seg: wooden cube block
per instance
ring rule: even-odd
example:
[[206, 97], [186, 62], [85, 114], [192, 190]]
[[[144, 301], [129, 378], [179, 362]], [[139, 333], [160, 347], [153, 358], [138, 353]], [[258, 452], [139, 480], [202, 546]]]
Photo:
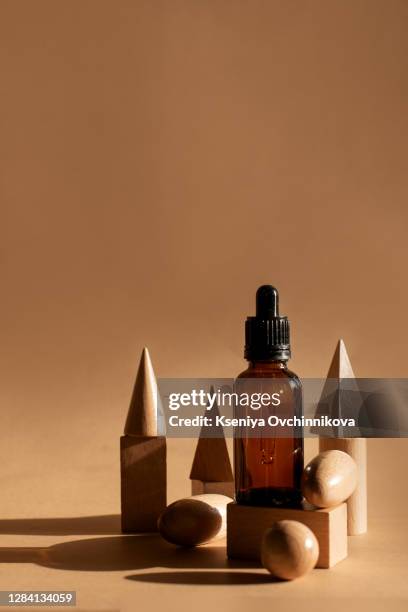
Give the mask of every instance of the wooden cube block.
[[157, 531], [157, 520], [161, 513], [166, 507], [167, 500], [166, 487], [166, 437], [130, 436], [126, 435], [121, 437], [120, 443], [121, 459], [121, 492], [122, 532], [150, 532]]
[[192, 495], [197, 495], [210, 493], [214, 494], [218, 494], [225, 495], [233, 499], [235, 494], [235, 485], [233, 481], [229, 481], [217, 482], [216, 481], [210, 482], [192, 479], [191, 484]]
[[310, 507], [303, 509], [292, 509], [268, 507], [260, 507], [239, 505], [232, 501], [227, 507], [227, 554], [230, 559], [260, 560], [261, 541], [263, 534], [274, 522], [282, 520], [294, 520], [303, 523], [313, 531], [319, 543], [320, 552], [316, 567], [325, 568], [330, 568], [347, 556], [347, 507], [345, 503], [329, 509], [314, 509]]

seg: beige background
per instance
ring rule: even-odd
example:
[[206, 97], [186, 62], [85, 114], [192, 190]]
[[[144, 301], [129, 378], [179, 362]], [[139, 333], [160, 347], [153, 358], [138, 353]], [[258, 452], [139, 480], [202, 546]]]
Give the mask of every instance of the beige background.
[[[15, 546], [47, 546], [58, 541], [116, 533], [117, 518], [63, 523], [7, 522], [14, 519], [116, 515], [118, 511], [117, 439], [123, 425], [141, 347], [148, 344], [158, 376], [232, 376], [242, 369], [243, 319], [253, 312], [255, 288], [268, 281], [280, 288], [282, 311], [292, 319], [294, 368], [302, 376], [324, 376], [338, 337], [344, 337], [357, 376], [407, 376], [407, 292], [408, 4], [405, 0], [212, 0], [70, 0], [0, 0], [0, 246], [1, 302], [0, 398], [2, 414], [0, 461], [2, 548], [0, 561], [29, 560]], [[62, 569], [29, 565], [2, 565], [0, 588], [77, 588], [82, 608], [125, 608], [151, 596], [154, 610], [177, 599], [179, 607], [191, 605], [194, 594], [205, 607], [221, 601], [224, 608], [269, 607], [274, 599], [288, 608], [321, 606], [340, 607], [352, 597], [359, 609], [389, 604], [392, 596], [394, 611], [407, 595], [401, 539], [406, 530], [405, 487], [406, 441], [386, 441], [370, 445], [370, 535], [353, 543], [353, 556], [332, 572], [316, 572], [307, 580], [291, 585], [262, 584], [219, 575], [215, 580], [237, 582], [228, 586], [171, 584], [123, 580], [138, 569], [131, 553], [125, 571], [96, 571], [91, 559], [109, 557], [109, 545], [90, 550], [88, 572], [73, 572], [63, 554]], [[170, 443], [170, 499], [186, 493], [192, 442]], [[224, 551], [212, 565], [221, 572]]]

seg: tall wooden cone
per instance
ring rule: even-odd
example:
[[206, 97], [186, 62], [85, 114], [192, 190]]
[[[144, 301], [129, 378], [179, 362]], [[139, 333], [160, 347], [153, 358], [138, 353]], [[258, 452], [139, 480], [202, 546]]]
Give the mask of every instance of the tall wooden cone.
[[[348, 534], [353, 535], [364, 534], [367, 530], [367, 442], [365, 438], [340, 438], [320, 437], [319, 444], [320, 451], [336, 449], [348, 453], [356, 462], [358, 470], [358, 484], [356, 490], [347, 501], [348, 525]], [[340, 339], [337, 345], [327, 376], [327, 384], [337, 381], [340, 388], [342, 379], [354, 379], [355, 377], [347, 351], [344, 342]], [[341, 392], [339, 395], [339, 416], [342, 412], [341, 399]]]
[[128, 413], [124, 429], [124, 435], [137, 436], [158, 436], [158, 422], [159, 406], [157, 384], [149, 352], [146, 346], [142, 352]]
[[[234, 480], [227, 445], [224, 435], [221, 437], [207, 437], [208, 429], [203, 427], [200, 433], [190, 474], [190, 478], [192, 482], [192, 494], [213, 493], [223, 494], [234, 498]], [[219, 412], [217, 404], [212, 407], [211, 416], [214, 422]], [[215, 393], [212, 387], [210, 392]]]
[[157, 519], [166, 506], [166, 488], [167, 484], [166, 465], [166, 438], [160, 435], [160, 403], [156, 380], [148, 350], [144, 348], [141, 357], [123, 435], [120, 440], [121, 456], [121, 487], [122, 531], [127, 532], [146, 532], [157, 531]]

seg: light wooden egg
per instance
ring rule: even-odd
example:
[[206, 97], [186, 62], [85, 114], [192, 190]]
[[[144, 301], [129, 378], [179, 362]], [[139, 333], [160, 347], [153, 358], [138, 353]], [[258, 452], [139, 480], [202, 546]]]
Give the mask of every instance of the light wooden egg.
[[302, 476], [302, 492], [306, 499], [312, 504], [318, 507], [325, 508], [331, 507], [339, 504], [348, 499], [355, 489], [357, 484], [357, 465], [350, 455], [342, 451], [336, 450], [329, 450], [321, 453], [314, 458], [305, 468]]
[[277, 522], [264, 533], [261, 546], [261, 557], [262, 565], [273, 575], [279, 578], [287, 580], [292, 580], [308, 573], [314, 568], [317, 562], [319, 554], [319, 544], [313, 532], [305, 525], [297, 521], [289, 520], [283, 520]]
[[226, 506], [233, 500], [227, 496], [216, 494], [202, 494], [179, 500], [169, 505], [163, 512], [158, 521], [158, 530], [163, 538], [176, 545], [190, 547], [199, 545], [226, 536]]

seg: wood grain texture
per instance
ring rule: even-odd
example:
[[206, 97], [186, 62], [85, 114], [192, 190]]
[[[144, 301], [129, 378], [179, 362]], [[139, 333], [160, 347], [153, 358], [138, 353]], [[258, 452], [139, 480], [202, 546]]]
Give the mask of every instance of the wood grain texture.
[[227, 496], [215, 494], [203, 494], [179, 500], [169, 505], [159, 518], [158, 525], [159, 531], [162, 537], [173, 544], [188, 547], [197, 546], [218, 539], [224, 538], [226, 533], [226, 507], [232, 500]]
[[363, 438], [326, 438], [322, 437], [319, 441], [319, 445], [320, 451], [333, 450], [340, 450], [350, 455], [356, 463], [357, 467], [357, 485], [353, 493], [347, 501], [348, 519], [348, 535], [358, 535], [366, 533], [368, 528], [367, 513], [367, 440]]
[[166, 443], [166, 437], [144, 437], [122, 436], [120, 440], [121, 488], [122, 531], [140, 533], [157, 531], [157, 522], [160, 515], [166, 507], [167, 502]]
[[330, 568], [347, 557], [347, 507], [345, 503], [330, 509], [293, 509], [247, 506], [239, 505], [234, 502], [227, 506], [227, 554], [230, 559], [260, 560], [262, 538], [266, 530], [278, 521], [285, 520], [299, 521], [311, 529], [319, 544], [319, 555], [316, 567], [325, 568]]
[[263, 536], [261, 546], [261, 561], [263, 566], [273, 575], [282, 579], [291, 580], [303, 576], [309, 572], [315, 567], [319, 554], [319, 545], [315, 535], [308, 527], [299, 521], [287, 520], [275, 522], [271, 528], [267, 529]]
[[322, 508], [326, 508], [338, 505], [347, 500], [354, 491], [357, 483], [357, 466], [354, 460], [346, 453], [337, 449], [322, 451], [308, 463], [304, 470], [302, 477], [302, 492], [307, 501], [313, 505]]

